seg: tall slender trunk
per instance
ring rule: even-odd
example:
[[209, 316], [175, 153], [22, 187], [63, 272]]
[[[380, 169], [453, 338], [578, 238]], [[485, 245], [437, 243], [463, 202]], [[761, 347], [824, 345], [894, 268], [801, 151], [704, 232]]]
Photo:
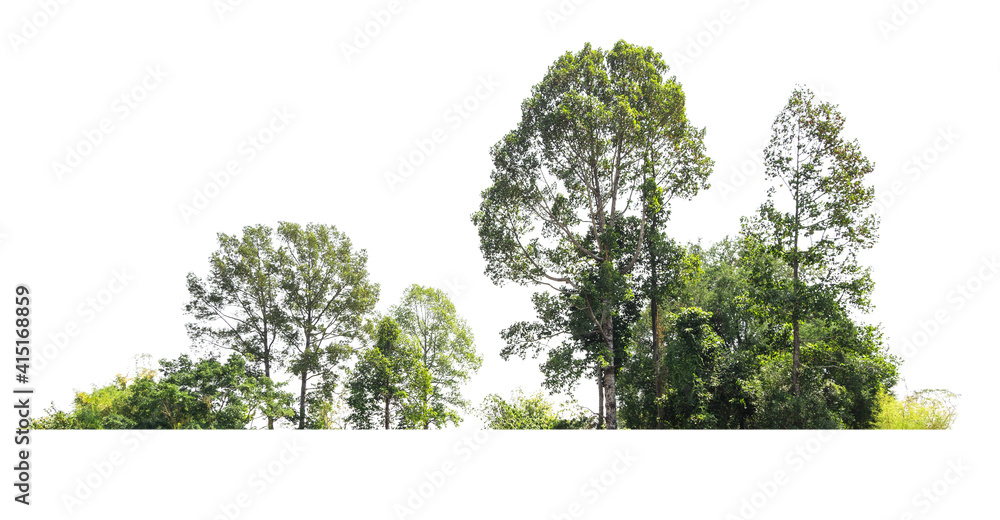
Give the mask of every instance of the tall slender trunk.
[[385, 397], [384, 426], [386, 430], [390, 429], [390, 396], [387, 394]]
[[597, 385], [599, 393], [599, 402], [597, 414], [598, 416], [598, 422], [597, 426], [601, 430], [604, 426], [604, 382], [603, 375], [600, 370], [598, 370], [597, 377]]
[[651, 327], [653, 346], [654, 379], [656, 411], [656, 429], [662, 429], [664, 410], [661, 400], [664, 393], [664, 384], [662, 356], [662, 344], [659, 323], [659, 304], [660, 288], [658, 284], [658, 269], [655, 246], [660, 242], [657, 212], [652, 212], [650, 220], [650, 231], [647, 246], [649, 250], [651, 279], [650, 296]]
[[[265, 350], [264, 364], [265, 372], [265, 376], [270, 380], [270, 358], [269, 353]], [[271, 415], [267, 415], [268, 430], [274, 430], [274, 419]]]
[[300, 416], [299, 421], [299, 429], [304, 429], [305, 417], [305, 400], [307, 385], [307, 372], [305, 369], [302, 373], [301, 382], [300, 401], [299, 412]]
[[797, 254], [793, 266], [793, 309], [792, 316], [793, 338], [793, 370], [792, 379], [793, 395], [799, 396], [799, 387], [798, 378], [800, 367], [800, 347], [801, 339], [800, 337], [799, 292], [798, 274], [799, 268]]
[[[307, 386], [308, 368], [304, 368], [302, 372], [301, 379], [299, 421], [299, 429], [305, 429], [306, 398]], [[311, 341], [310, 334], [305, 333], [305, 346], [303, 352], [303, 356], [307, 355], [309, 350]]]
[[799, 360], [800, 339], [799, 332], [799, 321], [796, 316], [793, 320], [793, 395], [798, 396], [799, 394], [798, 374], [800, 361]]
[[[656, 423], [656, 429], [662, 429], [664, 412], [662, 400], [664, 393], [664, 378], [662, 344], [662, 339], [659, 321], [659, 311], [657, 298], [653, 297], [651, 303], [651, 311], [653, 342], [653, 358], [655, 370]], [[654, 275], [654, 285], [655, 283], [655, 273]]]
[[795, 235], [793, 249], [793, 296], [792, 302], [793, 350], [793, 374], [792, 379], [793, 395], [798, 396], [799, 392], [798, 376], [800, 367], [799, 353], [800, 349], [800, 341], [799, 328], [801, 301], [801, 293], [799, 285], [799, 270], [800, 264], [798, 243], [799, 239], [800, 220], [799, 187], [796, 183], [795, 192], [795, 222], [794, 229]]
[[[801, 293], [799, 285], [799, 269], [800, 265], [799, 248], [799, 234], [801, 227], [800, 208], [801, 204], [800, 199], [799, 181], [796, 181], [794, 191], [794, 201], [795, 207], [794, 224], [793, 263], [792, 261], [793, 273], [792, 323], [793, 329], [793, 372], [792, 379], [793, 395], [798, 397], [799, 393], [798, 375], [800, 366], [799, 355], [800, 344], [799, 325], [801, 306]], [[795, 178], [799, 179], [799, 156], [797, 152], [796, 157]], [[796, 147], [798, 151], [798, 133], [796, 133]]]

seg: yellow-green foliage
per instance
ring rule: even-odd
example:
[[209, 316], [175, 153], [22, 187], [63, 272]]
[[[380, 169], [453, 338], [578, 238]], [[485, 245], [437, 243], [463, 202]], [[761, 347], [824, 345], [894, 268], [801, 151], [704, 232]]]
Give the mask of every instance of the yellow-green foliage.
[[899, 399], [883, 391], [879, 397], [880, 410], [874, 426], [877, 429], [949, 429], [956, 416], [956, 403], [958, 395], [946, 390], [920, 390], [903, 399]]

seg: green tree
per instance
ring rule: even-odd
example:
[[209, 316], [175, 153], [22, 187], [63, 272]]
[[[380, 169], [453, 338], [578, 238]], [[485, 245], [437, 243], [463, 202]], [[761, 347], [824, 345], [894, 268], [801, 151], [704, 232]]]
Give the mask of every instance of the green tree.
[[352, 410], [348, 420], [354, 427], [360, 429], [374, 429], [380, 424], [386, 429], [390, 429], [394, 415], [398, 426], [412, 421], [414, 412], [407, 405], [410, 392], [423, 393], [422, 378], [421, 353], [403, 338], [401, 329], [393, 318], [386, 316], [379, 321], [374, 334], [374, 346], [363, 352], [350, 374], [348, 404]]
[[414, 370], [414, 379], [411, 383], [415, 391], [410, 393], [409, 411], [411, 424], [427, 429], [432, 425], [440, 427], [450, 422], [457, 425], [461, 419], [457, 411], [468, 408], [468, 402], [461, 397], [460, 388], [482, 364], [482, 359], [476, 351], [472, 332], [464, 320], [458, 315], [454, 305], [442, 290], [417, 285], [412, 285], [406, 290], [400, 303], [390, 311], [401, 330], [404, 340], [415, 349], [419, 363]]
[[[276, 252], [273, 246], [271, 227], [261, 225], [244, 227], [242, 237], [218, 234], [219, 249], [210, 256], [210, 270], [207, 278], [201, 279], [192, 272], [187, 275], [187, 284], [190, 298], [184, 310], [196, 320], [186, 326], [194, 345], [215, 352], [227, 350], [241, 354], [254, 366], [261, 369], [264, 377], [270, 380], [274, 370], [282, 367], [284, 351], [279, 341], [280, 336], [288, 334], [288, 319], [279, 302], [279, 283], [276, 274]], [[271, 403], [264, 407], [265, 413], [282, 409], [281, 403]], [[268, 428], [273, 430], [275, 415], [267, 415]]]
[[842, 303], [864, 310], [869, 309], [872, 284], [869, 270], [860, 266], [857, 259], [858, 252], [874, 245], [877, 235], [878, 219], [868, 211], [874, 199], [874, 189], [864, 185], [864, 177], [874, 169], [872, 163], [861, 153], [859, 144], [841, 137], [845, 120], [833, 104], [816, 101], [810, 90], [799, 87], [794, 90], [787, 104], [774, 121], [771, 140], [765, 150], [765, 175], [778, 183], [768, 191], [768, 198], [753, 220], [744, 219], [744, 235], [757, 246], [749, 248], [757, 254], [767, 254], [778, 258], [791, 272], [790, 278], [772, 276], [774, 271], [762, 272], [754, 284], [757, 300], [792, 326], [792, 393], [798, 396], [801, 344], [800, 324], [805, 320], [830, 314]]
[[[673, 196], [690, 197], [706, 184], [712, 162], [702, 153], [704, 132], [689, 125], [684, 108], [684, 94], [675, 78], [663, 78], [668, 69], [658, 52], [619, 41], [610, 52], [587, 45], [577, 54], [567, 53], [557, 60], [522, 105], [522, 121], [493, 148], [492, 185], [483, 192], [480, 210], [471, 218], [479, 231], [481, 250], [487, 262], [486, 272], [497, 285], [509, 281], [525, 285], [543, 285], [575, 298], [578, 309], [587, 314], [602, 343], [599, 355], [607, 428], [617, 428], [615, 373], [617, 369], [615, 316], [624, 301], [632, 298], [629, 276], [637, 261], [651, 217], [643, 200], [643, 187], [651, 178], [664, 192], [664, 206]], [[629, 239], [623, 237], [628, 218], [637, 232]]]
[[281, 221], [277, 231], [281, 246], [278, 252], [283, 307], [287, 313], [291, 330], [286, 340], [291, 349], [288, 369], [300, 379], [297, 420], [299, 429], [305, 429], [309, 420], [308, 408], [319, 406], [333, 398], [337, 380], [341, 373], [342, 362], [352, 354], [352, 342], [362, 336], [365, 316], [372, 312], [378, 298], [379, 286], [368, 279], [367, 256], [364, 250], [353, 251], [349, 238], [332, 226], [316, 224], [300, 225]]

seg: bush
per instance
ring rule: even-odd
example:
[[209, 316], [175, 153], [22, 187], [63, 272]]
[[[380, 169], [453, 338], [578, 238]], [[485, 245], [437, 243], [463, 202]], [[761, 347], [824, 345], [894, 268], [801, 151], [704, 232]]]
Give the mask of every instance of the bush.
[[904, 399], [898, 399], [894, 396], [884, 391], [879, 395], [879, 403], [880, 409], [875, 424], [875, 429], [949, 429], [956, 418], [957, 412], [957, 399], [960, 395], [941, 389], [919, 390]]

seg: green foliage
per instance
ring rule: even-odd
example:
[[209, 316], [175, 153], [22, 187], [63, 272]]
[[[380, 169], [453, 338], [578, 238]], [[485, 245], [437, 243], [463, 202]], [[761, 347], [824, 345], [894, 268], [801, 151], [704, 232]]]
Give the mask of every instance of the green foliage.
[[884, 390], [878, 396], [879, 412], [874, 424], [874, 429], [949, 429], [957, 416], [957, 403], [958, 395], [946, 390], [937, 389], [917, 391], [903, 399], [898, 399]]
[[511, 397], [510, 402], [495, 394], [491, 394], [486, 397], [477, 411], [488, 429], [505, 430], [589, 429], [595, 426], [593, 417], [574, 403], [564, 404], [558, 412], [551, 402], [540, 392], [526, 395], [519, 388]]
[[558, 419], [551, 403], [545, 399], [541, 392], [526, 396], [519, 390], [512, 397], [510, 403], [494, 393], [486, 397], [481, 405], [480, 414], [486, 424], [486, 428], [502, 430], [540, 430], [551, 429]]
[[420, 415], [420, 410], [412, 410], [410, 394], [423, 394], [426, 390], [422, 383], [424, 379], [420, 353], [413, 343], [405, 341], [400, 328], [392, 317], [383, 317], [378, 323], [373, 339], [375, 345], [362, 353], [354, 368], [350, 371], [348, 404], [352, 410], [348, 419], [352, 426], [358, 429], [390, 428], [393, 423], [398, 427], [414, 423]]
[[711, 313], [697, 308], [688, 308], [669, 318], [671, 324], [668, 331], [663, 362], [670, 389], [663, 398], [667, 424], [677, 428], [713, 428], [718, 424], [711, 404], [719, 382], [717, 368], [723, 341], [710, 326]]
[[144, 371], [132, 379], [119, 375], [113, 384], [76, 394], [72, 412], [62, 412], [50, 406], [45, 416], [36, 420], [33, 427], [40, 429], [241, 429], [247, 427], [258, 413], [279, 417], [291, 416], [292, 395], [283, 391], [267, 377], [248, 374], [246, 360], [235, 353], [224, 364], [213, 358], [194, 361], [184, 354], [175, 360], [160, 360], [159, 380], [153, 371]]

